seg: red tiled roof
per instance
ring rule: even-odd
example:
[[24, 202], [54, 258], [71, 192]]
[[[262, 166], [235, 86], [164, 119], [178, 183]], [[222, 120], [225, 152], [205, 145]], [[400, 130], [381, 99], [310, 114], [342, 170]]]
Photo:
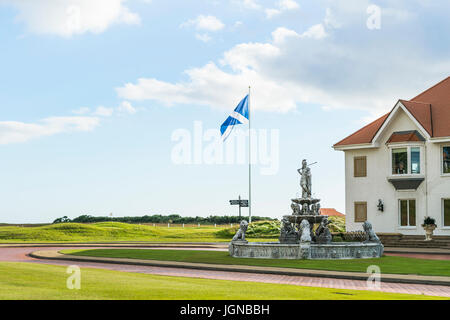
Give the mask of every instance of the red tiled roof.
[[386, 143], [406, 142], [413, 141], [425, 141], [425, 139], [421, 136], [419, 132], [415, 130], [410, 130], [412, 131], [395, 132], [393, 133]]
[[335, 146], [359, 144], [370, 143], [382, 125], [389, 115], [391, 113], [388, 113], [383, 116], [372, 122], [367, 125], [339, 142], [335, 144]]
[[428, 133], [431, 137], [433, 134], [433, 128], [431, 120], [432, 115], [431, 114], [431, 104], [429, 103], [416, 102], [403, 100], [400, 101]]
[[334, 216], [340, 216], [345, 217], [345, 214], [343, 214], [337, 211], [336, 209], [332, 208], [322, 208], [320, 209], [320, 213], [321, 215]]
[[432, 130], [433, 132], [432, 137], [446, 137], [450, 136], [450, 76], [419, 95], [410, 100], [414, 102], [419, 102], [431, 104], [431, 116]]
[[[450, 77], [446, 78], [409, 101], [405, 100], [399, 100], [427, 132], [432, 137], [450, 137]], [[392, 111], [362, 128], [334, 145], [335, 146], [355, 145], [360, 144], [370, 143]]]

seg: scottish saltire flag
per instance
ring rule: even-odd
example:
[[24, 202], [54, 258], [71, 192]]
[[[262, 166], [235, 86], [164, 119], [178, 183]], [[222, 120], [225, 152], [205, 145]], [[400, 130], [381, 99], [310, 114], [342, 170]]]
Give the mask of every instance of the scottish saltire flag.
[[220, 129], [223, 140], [225, 141], [233, 129], [235, 125], [244, 124], [248, 123], [249, 119], [248, 104], [248, 94], [238, 105], [235, 109], [222, 125]]

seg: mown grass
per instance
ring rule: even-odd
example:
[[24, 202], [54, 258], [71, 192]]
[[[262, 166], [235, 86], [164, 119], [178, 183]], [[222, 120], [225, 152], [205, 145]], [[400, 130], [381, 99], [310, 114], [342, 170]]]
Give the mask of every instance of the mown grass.
[[385, 299], [444, 299], [444, 298], [419, 295], [400, 294], [366, 291], [305, 287], [290, 285], [204, 279], [154, 275], [85, 268], [81, 268], [81, 290], [69, 290], [66, 286], [67, 277], [66, 268], [61, 266], [43, 265], [27, 263], [1, 262], [0, 267], [0, 299], [29, 300], [85, 300], [108, 299], [135, 300], [141, 299], [192, 300], [278, 300], [357, 300], [368, 299], [372, 300]]
[[304, 269], [310, 269], [357, 272], [366, 272], [368, 267], [372, 265], [376, 265], [380, 267], [382, 273], [401, 274], [428, 275], [431, 276], [450, 276], [450, 261], [442, 260], [431, 260], [389, 256], [383, 256], [382, 258], [366, 259], [338, 260], [298, 260], [276, 259], [257, 259], [235, 258], [229, 256], [228, 252], [210, 251], [178, 250], [125, 249], [93, 249], [89, 250], [63, 250], [62, 253], [83, 256], [122, 258], [185, 262], [236, 265], [244, 265], [274, 267], [280, 267]]
[[[102, 222], [93, 224], [65, 223], [34, 227], [20, 227], [16, 226], [0, 227], [0, 243], [23, 242], [99, 242], [122, 241], [182, 242], [212, 242], [229, 241], [231, 237], [221, 235], [220, 231], [226, 228], [204, 227], [189, 227], [184, 228], [180, 227], [160, 227], [112, 222]], [[250, 241], [268, 241], [268, 239], [255, 238]]]

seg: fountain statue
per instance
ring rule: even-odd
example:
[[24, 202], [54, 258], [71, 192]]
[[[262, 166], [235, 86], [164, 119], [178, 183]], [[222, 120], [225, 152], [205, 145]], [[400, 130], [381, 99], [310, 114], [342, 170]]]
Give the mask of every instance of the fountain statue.
[[301, 176], [300, 183], [300, 185], [302, 189], [302, 198], [310, 198], [311, 196], [312, 183], [311, 182], [311, 171], [307, 164], [307, 161], [304, 159], [302, 162], [302, 168], [297, 170]]
[[241, 223], [240, 228], [228, 247], [230, 255], [234, 257], [288, 259], [352, 259], [382, 257], [384, 248], [374, 231], [371, 223], [367, 221], [363, 223], [364, 237], [364, 242], [333, 242], [333, 236], [329, 228], [330, 221], [327, 215], [320, 215], [320, 199], [312, 197], [312, 175], [310, 166], [307, 161], [303, 159], [301, 168], [297, 169], [300, 176], [301, 197], [291, 199], [291, 214], [282, 216], [281, 223], [279, 242], [247, 242], [244, 237], [248, 224], [244, 219]]
[[[314, 225], [329, 217], [320, 215], [320, 199], [316, 199], [312, 197], [312, 176], [310, 167], [308, 164], [306, 159], [303, 159], [301, 168], [297, 170], [300, 175], [301, 198], [297, 198], [291, 199], [292, 202], [291, 207], [293, 211], [291, 215], [285, 216], [282, 218], [288, 221], [298, 229], [300, 229], [300, 225], [304, 220], [308, 221], [310, 228], [310, 234], [312, 241], [315, 241], [317, 236], [313, 231]], [[284, 238], [279, 240], [282, 243], [293, 243], [297, 242], [290, 238]], [[328, 229], [327, 225], [323, 225], [321, 229]], [[328, 242], [332, 242], [330, 238]]]

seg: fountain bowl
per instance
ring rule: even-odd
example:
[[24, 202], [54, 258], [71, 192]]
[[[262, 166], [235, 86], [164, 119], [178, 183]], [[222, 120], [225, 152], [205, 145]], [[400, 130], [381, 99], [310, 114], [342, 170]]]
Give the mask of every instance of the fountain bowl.
[[366, 243], [362, 242], [333, 242], [328, 244], [308, 243], [287, 244], [276, 242], [263, 242], [235, 243], [231, 242], [229, 245], [229, 253], [231, 257], [246, 258], [275, 259], [299, 259], [328, 260], [351, 259], [362, 259], [377, 258], [383, 255], [384, 248], [382, 244], [373, 242]]
[[291, 201], [300, 205], [306, 204], [305, 203], [309, 205], [310, 204], [315, 204], [320, 202], [320, 199], [310, 198], [293, 198], [295, 199], [291, 199]]
[[329, 217], [325, 215], [284, 215], [283, 218], [294, 224], [300, 224], [303, 220], [307, 220], [310, 224], [311, 225], [315, 224], [320, 223], [325, 219]]

